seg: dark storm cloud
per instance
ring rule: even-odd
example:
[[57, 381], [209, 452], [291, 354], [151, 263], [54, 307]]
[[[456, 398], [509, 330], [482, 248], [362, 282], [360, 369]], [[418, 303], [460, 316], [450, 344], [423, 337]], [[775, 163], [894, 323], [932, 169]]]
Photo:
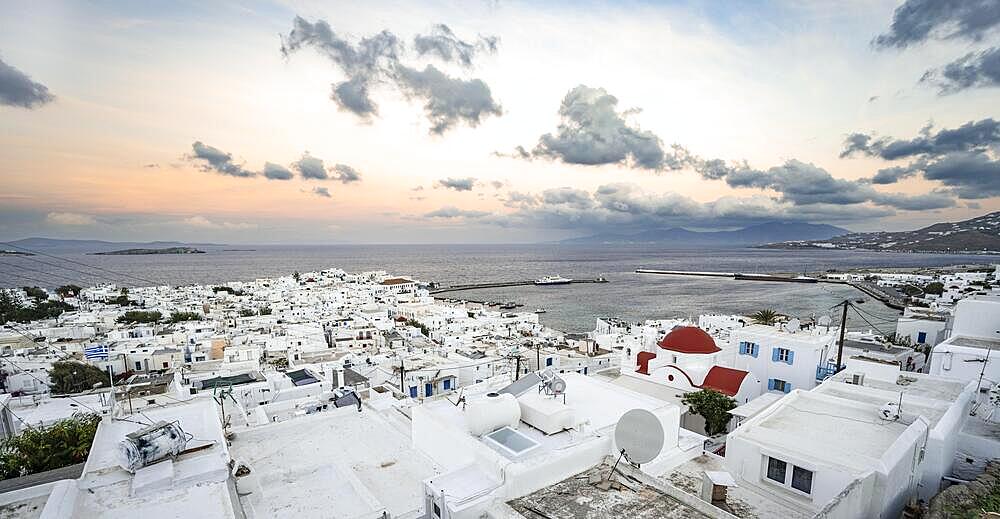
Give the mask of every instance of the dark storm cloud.
[[[555, 133], [543, 134], [530, 155], [559, 160], [569, 164], [592, 165], [617, 164], [653, 170], [676, 169], [680, 166], [673, 157], [666, 154], [661, 139], [651, 132], [642, 130], [626, 121], [626, 117], [631, 111], [618, 112], [618, 99], [602, 88], [596, 88], [580, 85], [569, 91], [563, 99], [558, 113], [562, 119]], [[528, 151], [520, 147], [518, 155], [527, 156]]]
[[929, 180], [935, 180], [952, 189], [961, 199], [979, 199], [1000, 196], [1000, 161], [993, 159], [983, 152], [956, 152], [947, 155], [925, 166], [923, 170], [924, 177]]
[[472, 177], [458, 178], [452, 178], [450, 177], [436, 181], [436, 185], [447, 189], [451, 189], [457, 191], [471, 191], [476, 183], [476, 179]]
[[425, 101], [424, 109], [428, 119], [432, 124], [431, 133], [440, 135], [461, 121], [474, 128], [488, 115], [502, 115], [502, 108], [493, 98], [489, 87], [480, 79], [465, 80], [448, 76], [432, 65], [427, 65], [423, 71], [400, 65], [397, 69], [396, 78], [400, 87], [408, 97]]
[[262, 175], [268, 179], [275, 180], [288, 180], [292, 179], [294, 175], [289, 169], [284, 166], [270, 162], [266, 162], [262, 171]]
[[1000, 4], [995, 0], [907, 0], [895, 9], [889, 30], [875, 38], [872, 43], [876, 48], [902, 48], [931, 39], [963, 39], [973, 41], [980, 41], [992, 29], [1000, 23]]
[[[493, 98], [488, 85], [480, 79], [464, 79], [449, 76], [432, 65], [426, 65], [422, 70], [402, 64], [399, 58], [406, 50], [402, 41], [388, 30], [362, 39], [355, 45], [337, 34], [325, 20], [319, 20], [313, 23], [296, 16], [291, 32], [283, 37], [281, 51], [286, 57], [305, 47], [311, 47], [331, 60], [348, 79], [333, 85], [331, 97], [341, 108], [364, 118], [376, 116], [379, 108], [372, 98], [372, 90], [379, 85], [394, 86], [409, 98], [423, 101], [426, 115], [431, 124], [431, 134], [442, 134], [460, 122], [475, 127], [487, 116], [503, 114], [500, 105]], [[480, 52], [495, 52], [497, 39], [490, 37], [482, 38], [476, 43], [468, 43], [457, 38], [448, 26], [437, 25], [432, 34], [417, 36], [414, 43], [419, 55], [434, 54], [447, 61], [471, 64], [473, 57]]]
[[199, 163], [201, 171], [210, 172], [214, 172], [225, 175], [245, 178], [257, 176], [255, 172], [247, 170], [241, 165], [234, 163], [232, 155], [217, 148], [205, 144], [200, 141], [197, 141], [192, 144], [192, 153], [188, 158]]
[[857, 153], [889, 160], [894, 160], [919, 156], [937, 156], [958, 151], [973, 151], [1000, 148], [1000, 122], [990, 118], [977, 121], [971, 121], [953, 129], [943, 129], [934, 133], [930, 127], [925, 127], [919, 136], [911, 139], [875, 138], [870, 135], [857, 133], [847, 136], [841, 157], [846, 157]]
[[6, 105], [30, 109], [39, 107], [48, 103], [55, 99], [46, 86], [34, 81], [23, 72], [0, 59], [0, 105]]
[[995, 47], [980, 52], [970, 53], [938, 69], [930, 70], [921, 78], [921, 82], [933, 84], [937, 86], [941, 95], [946, 95], [973, 88], [1000, 87], [1000, 47]]
[[326, 180], [330, 178], [322, 159], [314, 157], [306, 152], [298, 161], [292, 164], [292, 168], [299, 172], [303, 179], [311, 179]]
[[361, 176], [359, 172], [350, 166], [342, 164], [336, 164], [333, 168], [331, 178], [345, 184], [361, 181]]
[[404, 46], [392, 32], [384, 31], [362, 39], [355, 45], [339, 36], [326, 21], [320, 20], [312, 23], [296, 15], [291, 32], [282, 39], [281, 51], [286, 57], [306, 46], [312, 47], [339, 67], [347, 77], [346, 81], [334, 85], [332, 97], [340, 107], [362, 117], [368, 117], [377, 113], [377, 107], [369, 95], [370, 87], [375, 83], [395, 65]]
[[457, 62], [466, 67], [470, 67], [477, 53], [495, 53], [497, 49], [498, 38], [494, 36], [481, 36], [476, 42], [469, 42], [459, 39], [446, 24], [436, 24], [429, 35], [417, 35], [414, 39], [414, 48], [420, 56], [429, 55], [434, 55], [446, 62]]
[[919, 172], [919, 168], [908, 166], [893, 166], [895, 167], [884, 168], [879, 170], [870, 181], [874, 184], [883, 185], [895, 183], [903, 179], [911, 177], [915, 175]]

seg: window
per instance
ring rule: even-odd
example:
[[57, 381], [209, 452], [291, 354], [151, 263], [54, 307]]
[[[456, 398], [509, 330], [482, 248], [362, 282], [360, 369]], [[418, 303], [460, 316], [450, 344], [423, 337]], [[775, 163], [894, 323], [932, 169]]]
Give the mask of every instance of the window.
[[169, 367], [169, 363], [167, 362], [163, 362], [163, 368], [165, 369]]
[[441, 511], [439, 506], [436, 502], [434, 503], [433, 504], [433, 508], [434, 518], [439, 519], [441, 518]]
[[156, 404], [156, 400], [154, 399], [148, 399], [147, 401], [147, 405], [154, 405]]
[[769, 390], [778, 391], [786, 393], [789, 393], [791, 389], [791, 385], [789, 382], [779, 379], [769, 379]]
[[796, 489], [806, 493], [811, 493], [811, 488], [813, 472], [797, 466], [793, 467], [791, 486]]
[[768, 457], [767, 478], [783, 484], [785, 483], [787, 467], [787, 463], [781, 460], [772, 457]]
[[141, 362], [137, 361], [135, 363], [135, 367], [136, 371], [140, 371], [142, 370], [142, 366]]
[[411, 386], [409, 390], [411, 399], [412, 398], [417, 398], [418, 394], [418, 390], [417, 386]]
[[777, 358], [776, 360], [780, 362], [784, 362], [788, 363], [791, 355], [791, 351], [787, 349], [783, 348], [777, 348]]
[[[766, 478], [776, 483], [796, 490], [807, 494], [811, 494], [813, 476], [813, 472], [804, 468], [790, 464], [782, 460], [767, 456]], [[791, 465], [791, 470], [790, 478], [788, 469], [790, 465]]]
[[551, 358], [546, 358], [545, 365], [548, 366], [552, 366], [553, 362], [553, 359]]
[[443, 389], [446, 390], [450, 390], [451, 388], [451, 379], [447, 379], [443, 381]]
[[923, 331], [919, 331], [918, 334], [917, 342], [918, 344], [922, 344], [926, 342], [927, 333]]

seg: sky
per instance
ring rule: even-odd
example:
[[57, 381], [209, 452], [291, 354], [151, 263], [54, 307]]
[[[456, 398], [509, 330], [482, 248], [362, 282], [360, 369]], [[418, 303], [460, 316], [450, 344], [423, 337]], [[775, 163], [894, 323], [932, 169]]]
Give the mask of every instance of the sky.
[[1000, 209], [1000, 0], [569, 2], [452, 1], [280, 2], [54, 2], [0, 2], [0, 240], [37, 236], [132, 241], [165, 240], [263, 244], [536, 242], [605, 233], [627, 234], [660, 228], [730, 229], [771, 221], [827, 223], [858, 231], [914, 229], [934, 222], [965, 219]]

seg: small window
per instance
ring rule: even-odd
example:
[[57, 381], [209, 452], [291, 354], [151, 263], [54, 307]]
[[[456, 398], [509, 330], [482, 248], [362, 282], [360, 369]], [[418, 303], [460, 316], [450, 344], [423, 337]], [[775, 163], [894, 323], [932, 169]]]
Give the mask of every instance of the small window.
[[154, 405], [156, 404], [156, 400], [154, 399], [148, 399], [147, 401], [147, 405]]
[[783, 348], [778, 348], [777, 355], [777, 360], [781, 362], [788, 362], [790, 357], [790, 350]]
[[778, 379], [773, 379], [773, 390], [783, 392], [788, 392], [787, 390], [788, 386], [788, 382]]
[[807, 494], [811, 493], [811, 487], [813, 475], [813, 472], [797, 466], [793, 467], [791, 486], [794, 488]]
[[767, 478], [780, 483], [784, 485], [786, 474], [787, 466], [786, 462], [772, 457], [768, 457]]
[[165, 369], [169, 367], [169, 363], [167, 362], [163, 362], [163, 368]]
[[433, 502], [433, 507], [434, 517], [440, 519], [441, 517], [441, 511], [439, 505], [435, 502], [434, 504]]

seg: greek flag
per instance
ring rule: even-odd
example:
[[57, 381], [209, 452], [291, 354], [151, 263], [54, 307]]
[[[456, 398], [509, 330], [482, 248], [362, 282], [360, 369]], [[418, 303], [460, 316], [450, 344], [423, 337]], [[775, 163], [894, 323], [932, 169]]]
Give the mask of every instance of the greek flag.
[[84, 355], [87, 360], [108, 360], [109, 356], [109, 346], [105, 344], [100, 344], [87, 347], [84, 350]]

